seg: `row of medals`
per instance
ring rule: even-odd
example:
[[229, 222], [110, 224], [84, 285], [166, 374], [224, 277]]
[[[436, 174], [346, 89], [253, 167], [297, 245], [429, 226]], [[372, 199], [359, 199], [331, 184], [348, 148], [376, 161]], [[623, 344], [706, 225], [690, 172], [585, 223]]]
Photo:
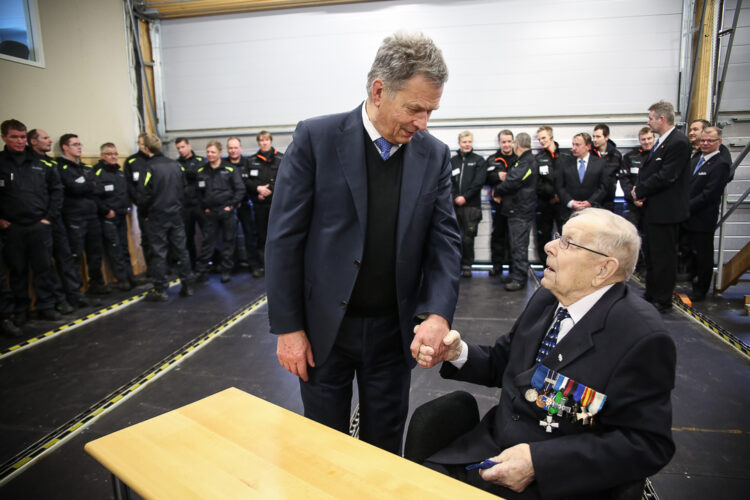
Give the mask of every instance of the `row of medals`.
[[536, 388], [531, 387], [525, 393], [525, 399], [529, 402], [535, 402], [538, 407], [549, 412], [547, 418], [539, 422], [540, 426], [545, 427], [547, 432], [552, 432], [552, 429], [559, 427], [559, 424], [555, 421], [554, 416], [567, 418], [573, 423], [594, 426], [594, 415], [590, 412], [578, 402], [575, 402], [571, 405], [566, 405], [570, 398], [563, 396], [563, 391], [539, 393]]

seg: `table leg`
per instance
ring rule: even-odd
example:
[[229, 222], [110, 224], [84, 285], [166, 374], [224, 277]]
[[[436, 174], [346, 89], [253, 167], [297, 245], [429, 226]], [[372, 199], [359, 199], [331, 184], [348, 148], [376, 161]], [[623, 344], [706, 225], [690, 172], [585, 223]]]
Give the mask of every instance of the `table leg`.
[[112, 473], [112, 480], [114, 495], [115, 500], [130, 500], [130, 489]]

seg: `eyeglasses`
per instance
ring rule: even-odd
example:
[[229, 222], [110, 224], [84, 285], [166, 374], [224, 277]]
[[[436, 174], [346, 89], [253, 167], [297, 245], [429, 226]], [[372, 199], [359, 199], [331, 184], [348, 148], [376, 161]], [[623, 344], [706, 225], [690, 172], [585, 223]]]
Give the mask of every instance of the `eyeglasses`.
[[700, 139], [699, 142], [704, 143], [713, 143], [718, 141], [721, 140], [717, 138], [715, 139]]
[[586, 247], [575, 243], [571, 242], [569, 238], [563, 236], [558, 233], [554, 233], [553, 239], [557, 239], [559, 243], [559, 247], [562, 249], [567, 250], [571, 245], [588, 251], [605, 257], [610, 257], [603, 253]]

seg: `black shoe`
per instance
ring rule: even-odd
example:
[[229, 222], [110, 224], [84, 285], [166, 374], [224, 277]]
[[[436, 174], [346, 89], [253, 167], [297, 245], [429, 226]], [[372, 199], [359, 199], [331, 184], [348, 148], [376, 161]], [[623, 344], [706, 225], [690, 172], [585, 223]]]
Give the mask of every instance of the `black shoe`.
[[471, 269], [462, 269], [461, 273], [461, 277], [466, 278], [470, 278], [472, 277], [472, 273]]
[[221, 274], [221, 283], [226, 283], [230, 281], [231, 281], [230, 271], [223, 271]]
[[260, 278], [264, 276], [265, 274], [265, 269], [262, 267], [258, 267], [260, 268], [255, 268], [252, 272], [252, 276], [255, 278]]
[[50, 321], [58, 321], [62, 318], [61, 314], [52, 308], [47, 309], [39, 310], [37, 312], [39, 319]]
[[493, 267], [489, 272], [489, 276], [494, 276], [498, 275], [502, 273], [502, 268]]
[[500, 278], [500, 282], [504, 284], [507, 284], [511, 282], [513, 280], [509, 277], [511, 276], [505, 275], [507, 276], [501, 276]]
[[139, 286], [144, 285], [150, 282], [149, 278], [144, 276], [135, 276], [129, 279], [134, 286]]
[[207, 274], [205, 273], [198, 273], [196, 276], [196, 282], [202, 283], [208, 281], [209, 278]]
[[74, 310], [73, 306], [67, 302], [68, 301], [63, 300], [55, 306], [56, 311], [57, 311], [62, 314], [69, 314], [73, 312]]
[[111, 293], [111, 289], [108, 285], [100, 284], [92, 284], [89, 288], [89, 293], [97, 295], [105, 295]]
[[124, 281], [119, 281], [115, 284], [113, 285], [115, 289], [116, 289], [120, 291], [129, 291], [133, 289], [134, 288], [134, 284], [128, 280], [122, 280]]
[[185, 282], [183, 282], [179, 295], [182, 297], [187, 297], [192, 296], [194, 292], [192, 287], [189, 283]]
[[690, 294], [688, 294], [688, 298], [689, 298], [692, 303], [704, 301], [706, 300], [706, 294], [694, 293]]
[[5, 318], [0, 321], [0, 332], [5, 336], [17, 338], [23, 336], [23, 331], [19, 327], [15, 325], [11, 319]]
[[18, 313], [15, 313], [12, 322], [13, 322], [15, 326], [20, 327], [26, 323], [28, 319], [28, 313], [26, 312], [22, 312]]
[[152, 289], [146, 296], [145, 299], [146, 301], [155, 302], [165, 302], [168, 300], [168, 296], [165, 290]]
[[524, 284], [520, 282], [512, 280], [505, 284], [504, 289], [507, 291], [518, 291], [524, 288]]
[[73, 305], [77, 308], [83, 308], [88, 307], [91, 305], [89, 301], [85, 298], [84, 297], [80, 297], [73, 300]]
[[656, 302], [656, 301], [652, 303], [656, 308], [658, 312], [663, 313], [667, 313], [671, 311], [672, 309], [672, 302]]

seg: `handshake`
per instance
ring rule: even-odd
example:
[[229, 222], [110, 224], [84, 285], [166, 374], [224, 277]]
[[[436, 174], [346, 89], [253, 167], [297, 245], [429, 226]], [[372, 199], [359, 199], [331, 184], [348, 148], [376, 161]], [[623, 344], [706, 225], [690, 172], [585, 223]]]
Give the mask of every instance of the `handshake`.
[[[414, 328], [415, 336], [410, 348], [412, 355], [422, 368], [428, 369], [444, 361], [452, 361], [457, 359], [461, 353], [463, 346], [459, 332], [455, 330], [449, 330], [448, 323], [441, 317], [432, 315]], [[434, 321], [434, 317], [440, 318]]]

